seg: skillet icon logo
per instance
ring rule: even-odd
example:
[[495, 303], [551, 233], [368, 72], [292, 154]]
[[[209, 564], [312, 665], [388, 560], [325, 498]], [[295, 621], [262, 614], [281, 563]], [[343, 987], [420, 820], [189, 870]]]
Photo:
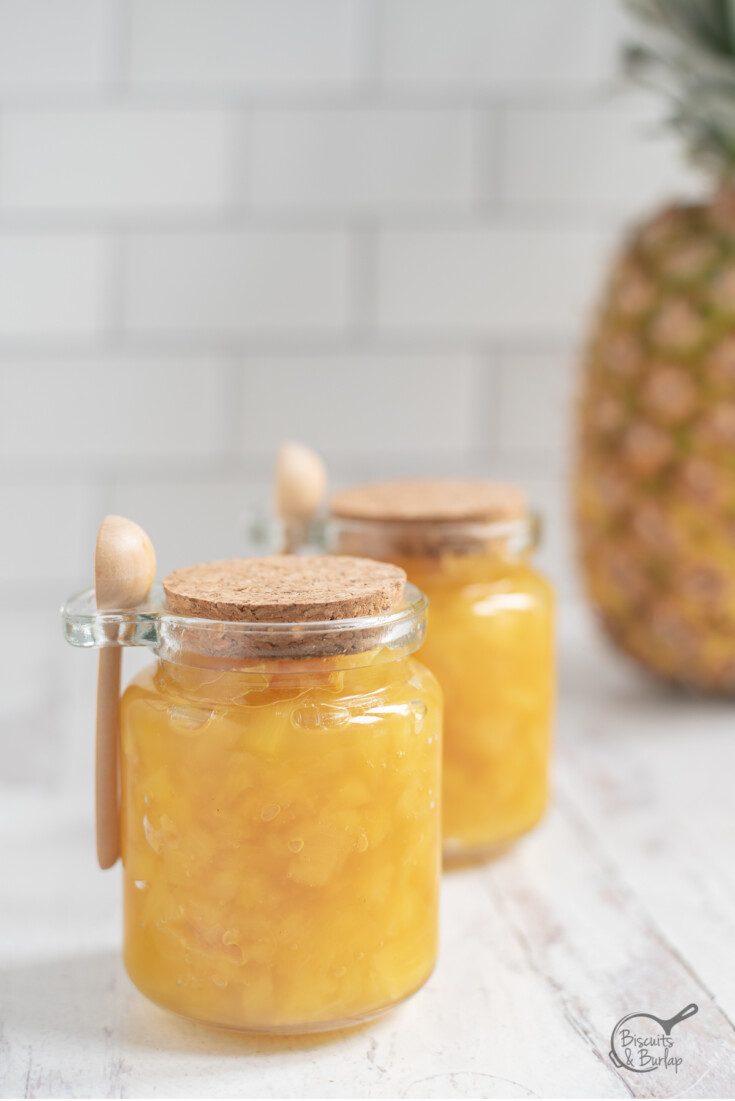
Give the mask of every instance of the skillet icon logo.
[[662, 1068], [671, 1069], [678, 1073], [684, 1058], [677, 1053], [675, 1037], [671, 1036], [672, 1028], [698, 1012], [698, 1006], [692, 1002], [670, 1019], [663, 1020], [649, 1013], [639, 1012], [626, 1015], [617, 1023], [612, 1031], [610, 1057], [615, 1067], [640, 1073], [645, 1073]]

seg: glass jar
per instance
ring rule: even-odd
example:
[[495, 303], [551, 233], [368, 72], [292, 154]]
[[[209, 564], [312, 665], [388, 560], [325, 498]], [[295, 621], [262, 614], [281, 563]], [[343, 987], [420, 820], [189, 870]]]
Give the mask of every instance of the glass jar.
[[433, 676], [411, 656], [424, 637], [426, 597], [409, 584], [401, 607], [383, 614], [319, 622], [233, 622], [180, 616], [169, 611], [159, 589], [146, 607], [127, 612], [97, 612], [91, 591], [71, 600], [63, 611], [68, 640], [77, 646], [149, 646], [158, 660], [133, 679], [121, 700], [121, 839], [124, 876], [124, 961], [132, 981], [152, 1002], [184, 1016], [222, 1028], [293, 1034], [342, 1027], [371, 1018], [413, 994], [429, 977], [436, 957], [440, 832], [439, 817], [441, 694]]
[[[539, 535], [539, 522], [527, 512], [523, 498], [511, 488], [488, 483], [444, 482], [382, 483], [337, 493], [323, 529], [325, 547], [333, 553], [364, 554], [400, 565], [429, 599], [429, 626], [419, 657], [437, 677], [444, 693], [443, 810], [444, 856], [448, 864], [489, 857], [531, 829], [543, 816], [548, 799], [554, 681], [553, 590], [531, 563]], [[473, 490], [486, 487], [490, 512], [493, 499], [507, 518], [494, 520], [463, 519], [463, 500], [474, 500]], [[421, 519], [433, 511], [453, 515], [452, 520]], [[366, 516], [335, 514], [343, 508]]]

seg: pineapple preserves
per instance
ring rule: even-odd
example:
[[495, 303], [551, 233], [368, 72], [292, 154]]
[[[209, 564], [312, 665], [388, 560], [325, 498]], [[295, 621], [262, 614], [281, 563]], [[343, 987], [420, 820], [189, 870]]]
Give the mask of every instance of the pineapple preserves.
[[429, 598], [429, 626], [420, 657], [441, 683], [445, 705], [443, 767], [443, 827], [445, 859], [451, 862], [490, 855], [532, 828], [541, 818], [547, 805], [553, 696], [553, 596], [549, 584], [530, 564], [535, 531], [522, 494], [513, 487], [486, 482], [446, 481], [390, 482], [349, 489], [334, 496], [328, 529], [331, 548], [348, 553], [365, 553], [399, 564]]
[[[370, 1018], [413, 994], [429, 977], [436, 959], [440, 837], [441, 692], [433, 676], [411, 656], [423, 637], [426, 601], [397, 568], [363, 560], [305, 559], [281, 558], [209, 564], [176, 573], [164, 581], [169, 606], [159, 623], [158, 661], [130, 682], [121, 703], [121, 836], [124, 871], [124, 960], [131, 979], [152, 1001], [174, 1012], [215, 1026], [241, 1030], [292, 1033], [340, 1027]], [[208, 619], [193, 618], [195, 606], [207, 610]]]

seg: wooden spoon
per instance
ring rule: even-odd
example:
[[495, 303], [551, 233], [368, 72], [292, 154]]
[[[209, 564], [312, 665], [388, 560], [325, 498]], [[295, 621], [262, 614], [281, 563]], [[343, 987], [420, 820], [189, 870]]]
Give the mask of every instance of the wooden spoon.
[[[96, 723], [96, 836], [98, 863], [105, 870], [115, 864], [120, 854], [119, 793], [119, 713], [121, 650], [118, 646], [102, 647], [99, 656]], [[110, 514], [102, 522], [98, 532], [95, 551], [95, 592], [98, 609], [123, 609], [135, 607], [147, 598], [155, 575], [155, 553], [148, 535], [133, 521]]]
[[318, 454], [304, 445], [294, 442], [286, 442], [279, 449], [276, 462], [276, 488], [277, 510], [284, 522], [284, 553], [296, 553], [308, 538], [309, 522], [322, 503], [326, 494], [327, 476], [325, 464]]

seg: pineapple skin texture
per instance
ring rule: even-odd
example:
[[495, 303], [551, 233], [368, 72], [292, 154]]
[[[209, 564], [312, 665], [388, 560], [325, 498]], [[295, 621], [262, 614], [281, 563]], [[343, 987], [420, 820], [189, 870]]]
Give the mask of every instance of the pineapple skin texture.
[[672, 682], [713, 693], [735, 695], [735, 202], [732, 193], [720, 193], [707, 205], [669, 207], [634, 232], [616, 263], [585, 360], [578, 414], [575, 503], [579, 555], [588, 595], [608, 634], [621, 649], [652, 672]]

